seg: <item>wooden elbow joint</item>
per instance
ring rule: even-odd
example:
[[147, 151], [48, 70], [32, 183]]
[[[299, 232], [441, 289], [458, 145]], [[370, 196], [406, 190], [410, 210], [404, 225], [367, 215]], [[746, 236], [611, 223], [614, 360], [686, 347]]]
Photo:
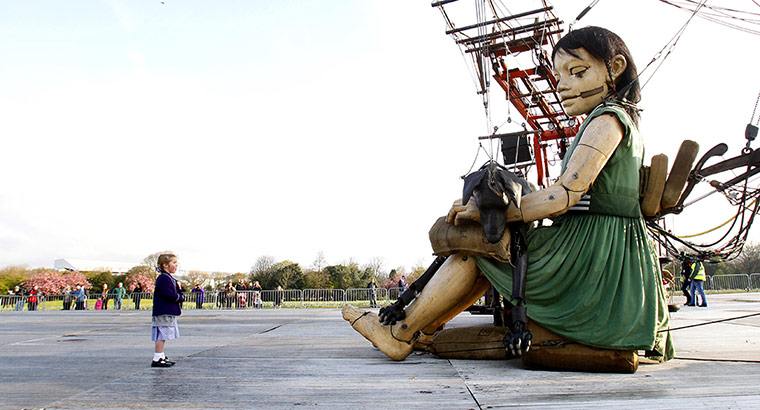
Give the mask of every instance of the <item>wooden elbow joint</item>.
[[522, 210], [524, 222], [528, 222], [544, 218], [548, 216], [553, 217], [563, 214], [570, 207], [568, 191], [562, 185], [552, 185], [544, 190], [540, 196], [536, 198], [529, 206], [524, 206]]
[[569, 191], [576, 192], [585, 193], [600, 171], [607, 162], [608, 158], [602, 151], [592, 146], [584, 144], [579, 144], [568, 163], [565, 171], [558, 182]]

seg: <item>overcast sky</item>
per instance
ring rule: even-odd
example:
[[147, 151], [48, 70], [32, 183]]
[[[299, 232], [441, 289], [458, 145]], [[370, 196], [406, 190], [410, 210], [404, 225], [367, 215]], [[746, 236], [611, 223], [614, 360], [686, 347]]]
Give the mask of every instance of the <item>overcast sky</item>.
[[[0, 267], [12, 264], [51, 267], [57, 257], [138, 263], [148, 254], [167, 249], [177, 252], [183, 269], [246, 272], [262, 254], [309, 266], [321, 250], [330, 264], [383, 257], [386, 269], [429, 263], [432, 259], [427, 230], [461, 193], [461, 176], [469, 170], [486, 127], [482, 107], [462, 56], [446, 31], [442, 15], [426, 1], [392, 0], [267, 1], [96, 0], [70, 2], [34, 0], [0, 3], [0, 148]], [[662, 152], [674, 157], [681, 140], [689, 138], [700, 142], [702, 152], [721, 141], [729, 144], [729, 156], [738, 155], [744, 144], [743, 133], [760, 90], [758, 37], [695, 18], [668, 59], [643, 91], [641, 129], [649, 156]], [[602, 0], [576, 27], [599, 25], [617, 32], [628, 44], [641, 69], [684, 23], [689, 15], [655, 0], [626, 1]], [[726, 220], [733, 211], [723, 201], [696, 206], [669, 222], [679, 234], [697, 233]], [[590, 1], [562, 0], [555, 10], [567, 25]], [[709, 1], [760, 13], [753, 1]], [[536, 1], [509, 2], [512, 12], [535, 9]], [[760, 227], [751, 236], [760, 239]]]

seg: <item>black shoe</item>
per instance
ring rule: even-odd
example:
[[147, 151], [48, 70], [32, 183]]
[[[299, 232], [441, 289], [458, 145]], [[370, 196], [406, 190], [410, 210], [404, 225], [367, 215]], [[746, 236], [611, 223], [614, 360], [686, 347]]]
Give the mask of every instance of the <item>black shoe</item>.
[[168, 357], [165, 356], [164, 359], [166, 362], [171, 364], [172, 365], [176, 364], [176, 362], [174, 361], [169, 360]]
[[174, 365], [176, 363], [167, 361], [165, 358], [162, 358], [157, 361], [152, 361], [151, 367], [170, 367]]
[[703, 304], [701, 305], [699, 306], [701, 307], [707, 307], [707, 304]]

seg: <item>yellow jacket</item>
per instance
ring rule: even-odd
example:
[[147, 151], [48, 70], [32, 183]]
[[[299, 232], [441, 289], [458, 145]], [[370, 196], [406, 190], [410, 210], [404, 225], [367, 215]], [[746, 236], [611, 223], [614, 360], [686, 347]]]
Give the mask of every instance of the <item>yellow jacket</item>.
[[704, 281], [705, 279], [705, 271], [704, 266], [701, 262], [697, 262], [693, 264], [692, 265], [692, 273], [693, 271], [692, 278], [694, 280], [700, 280]]

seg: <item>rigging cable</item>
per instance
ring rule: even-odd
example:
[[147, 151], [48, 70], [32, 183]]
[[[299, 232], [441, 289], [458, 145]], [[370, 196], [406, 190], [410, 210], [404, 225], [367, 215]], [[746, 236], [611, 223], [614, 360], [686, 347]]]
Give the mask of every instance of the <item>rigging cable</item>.
[[[688, 25], [699, 10], [705, 4], [707, 0], [702, 0], [698, 6], [684, 24], [668, 42], [654, 55], [650, 61], [643, 69], [639, 71], [635, 78], [627, 85], [618, 91], [617, 90], [617, 95], [622, 97], [627, 91], [630, 88], [637, 82], [635, 80], [640, 78], [646, 70], [662, 56], [663, 52], [667, 51], [665, 55], [645, 83], [640, 85], [640, 91], [644, 88], [663, 64], [665, 60], [670, 54]], [[668, 0], [659, 0], [664, 2]], [[634, 104], [633, 108], [637, 108]]]
[[[658, 225], [655, 220], [647, 220], [646, 224], [651, 233], [654, 240], [664, 247], [671, 254], [675, 255], [684, 254], [684, 248], [679, 249], [675, 246], [672, 241], [678, 242], [681, 245], [694, 253], [690, 258], [701, 260], [708, 263], [717, 263], [731, 260], [739, 256], [749, 234], [749, 230], [760, 207], [760, 201], [755, 201], [754, 208], [746, 207], [737, 214], [737, 218], [741, 214], [740, 228], [736, 235], [718, 250], [706, 250], [716, 244], [698, 245], [693, 243], [679, 238]], [[747, 222], [744, 222], [744, 212], [750, 212]], [[734, 224], [732, 226], [724, 236], [718, 242], [724, 239], [733, 228]]]
[[476, 152], [476, 154], [474, 160], [469, 169], [465, 174], [461, 176], [463, 180], [465, 176], [470, 174], [474, 168], [477, 162], [477, 160], [479, 156], [480, 151], [482, 150], [489, 159], [491, 161], [493, 161], [493, 159], [487, 151], [483, 146], [482, 143], [479, 143], [479, 146]]
[[664, 329], [657, 332], [657, 333], [668, 332], [685, 329], [690, 328], [703, 326], [730, 321], [747, 318], [751, 317], [760, 316], [760, 312], [751, 314], [735, 317], [724, 319], [722, 319], [701, 323], [674, 328]]
[[[721, 224], [715, 227], [703, 232], [695, 234], [678, 236], [678, 238], [684, 239], [689, 238], [701, 236], [712, 232], [724, 226], [730, 222], [736, 220], [737, 216], [733, 216]], [[747, 206], [747, 208], [755, 203], [758, 199], [756, 197], [755, 200]]]
[[572, 31], [572, 27], [590, 11], [600, 0], [593, 0], [574, 20], [574, 21], [570, 23], [568, 27], [568, 31]]
[[[758, 97], [754, 106], [751, 117], [749, 123], [751, 124], [753, 119], [755, 118], [756, 110], [757, 112], [758, 103], [760, 103], [760, 93], [758, 93]], [[760, 125], [760, 118], [759, 116], [755, 124], [756, 125]]]
[[[463, 46], [457, 43], [457, 33], [452, 33], [451, 36], [454, 39], [458, 49], [464, 61], [469, 75], [474, 84], [476, 89], [478, 89], [478, 81], [474, 72], [468, 62], [468, 58], [463, 50]], [[450, 30], [457, 29], [453, 23], [450, 19], [444, 7], [442, 5], [438, 6], [438, 7], [444, 18]], [[459, 33], [463, 39], [468, 38], [470, 37], [463, 33]], [[473, 65], [477, 65], [475, 63], [474, 57], [471, 56]]]
[[670, 54], [678, 42], [685, 31], [686, 28], [701, 8], [705, 4], [707, 0], [702, 0], [678, 32], [674, 36], [652, 59], [639, 74], [639, 76], [653, 63], [655, 62], [667, 47], [667, 51], [665, 55], [644, 84], [639, 88], [643, 89], [648, 83], [659, 69]]
[[[708, 21], [751, 34], [760, 35], [760, 31], [754, 30], [735, 23], [729, 23], [723, 19], [736, 20], [749, 24], [756, 25], [760, 24], [760, 20], [754, 19], [749, 19], [731, 15], [728, 13], [738, 13], [756, 16], [760, 16], [760, 14], [740, 10], [708, 5], [705, 4], [704, 7], [713, 11], [712, 13], [704, 12], [705, 11], [699, 13], [700, 17]], [[670, 0], [659, 0], [660, 2], [688, 12], [693, 12], [694, 10], [681, 4], [677, 4]], [[692, 0], [685, 0], [689, 4], [696, 4], [696, 2]]]

